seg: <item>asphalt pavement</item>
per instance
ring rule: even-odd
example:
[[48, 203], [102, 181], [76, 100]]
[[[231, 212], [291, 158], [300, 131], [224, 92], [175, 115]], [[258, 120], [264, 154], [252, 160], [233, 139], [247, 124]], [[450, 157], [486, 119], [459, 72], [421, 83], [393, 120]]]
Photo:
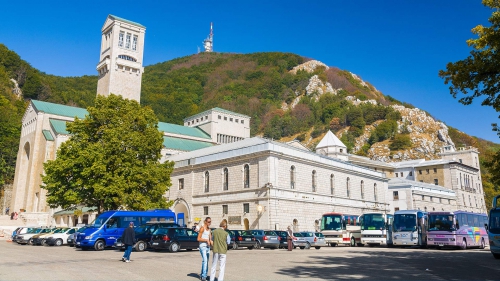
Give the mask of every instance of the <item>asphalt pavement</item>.
[[[285, 280], [302, 278], [310, 280], [327, 279], [410, 280], [500, 280], [500, 260], [495, 260], [488, 249], [450, 250], [441, 250], [408, 248], [404, 249], [376, 247], [338, 247], [303, 250], [297, 249], [293, 251], [264, 249], [258, 250], [239, 249], [228, 251], [225, 280]], [[0, 244], [0, 280], [193, 280], [198, 280], [201, 266], [201, 258], [198, 251], [183, 251], [176, 253], [147, 251], [143, 252], [133, 252], [131, 256], [132, 263], [121, 262], [122, 252], [112, 249], [101, 251], [84, 251], [66, 246], [59, 247], [19, 245], [1, 239]]]

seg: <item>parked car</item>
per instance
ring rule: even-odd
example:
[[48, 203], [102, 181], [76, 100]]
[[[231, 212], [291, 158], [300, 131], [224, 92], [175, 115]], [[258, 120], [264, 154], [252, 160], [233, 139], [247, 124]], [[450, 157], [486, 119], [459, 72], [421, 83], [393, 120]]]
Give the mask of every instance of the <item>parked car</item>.
[[[143, 251], [151, 247], [151, 238], [154, 232], [159, 228], [179, 227], [179, 225], [175, 223], [169, 222], [170, 223], [164, 222], [151, 222], [144, 225], [139, 226], [134, 229], [135, 233], [135, 237], [137, 241], [133, 246], [133, 250], [139, 251]], [[118, 249], [125, 251], [125, 246], [122, 242], [121, 237], [116, 240], [113, 246]]]
[[74, 227], [72, 228], [62, 228], [57, 230], [52, 234], [47, 237], [45, 241], [46, 244], [49, 245], [61, 246], [68, 243], [67, 241], [70, 235], [74, 234], [77, 230], [78, 229]]
[[319, 249], [322, 247], [328, 246], [327, 245], [325, 239], [323, 235], [323, 234], [315, 232], [301, 232], [309, 246], [308, 248], [313, 247], [315, 247], [315, 249]]
[[46, 233], [50, 231], [50, 229], [48, 228], [33, 228], [24, 234], [16, 235], [15, 240], [18, 244], [26, 244], [31, 245], [32, 243], [32, 237], [37, 234], [42, 233]]
[[67, 242], [68, 246], [73, 247], [75, 244], [75, 238], [76, 230], [75, 233], [69, 235], [67, 239]]
[[298, 247], [301, 249], [309, 249], [311, 245], [307, 242], [303, 234], [301, 233], [293, 233], [294, 237], [293, 241], [294, 247]]
[[199, 244], [197, 240], [198, 233], [194, 231], [190, 228], [178, 227], [174, 227], [172, 228], [159, 228], [153, 233], [151, 241], [151, 247], [156, 251], [167, 249], [171, 252], [177, 252], [181, 249], [186, 249], [188, 250], [197, 249]]
[[288, 235], [286, 231], [284, 231], [276, 230], [275, 232], [280, 238], [280, 243], [279, 247], [284, 249], [288, 248], [288, 241], [287, 239]]
[[280, 245], [280, 242], [281, 238], [274, 231], [270, 230], [250, 230], [253, 236], [255, 237], [256, 241], [255, 247], [256, 249], [260, 249], [261, 247], [266, 248], [274, 249], [278, 249]]
[[11, 238], [14, 242], [16, 235], [20, 235], [24, 234], [33, 229], [38, 227], [33, 226], [31, 227], [19, 227], [14, 230], [12, 234]]
[[44, 245], [45, 243], [46, 238], [50, 236], [53, 232], [60, 229], [61, 228], [49, 228], [49, 231], [45, 232], [41, 232], [35, 235], [31, 238], [31, 245], [36, 246]]
[[230, 230], [231, 240], [231, 244], [227, 246], [235, 250], [239, 248], [240, 247], [246, 247], [250, 250], [254, 249], [256, 245], [256, 240], [251, 231], [237, 230], [232, 230], [231, 232]]

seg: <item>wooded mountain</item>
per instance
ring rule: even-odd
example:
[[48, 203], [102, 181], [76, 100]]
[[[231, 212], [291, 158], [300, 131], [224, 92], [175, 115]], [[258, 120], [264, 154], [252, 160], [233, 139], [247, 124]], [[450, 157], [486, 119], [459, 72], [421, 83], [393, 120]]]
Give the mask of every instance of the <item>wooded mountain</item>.
[[[433, 119], [430, 114], [383, 94], [370, 84], [349, 71], [327, 66], [320, 62], [289, 53], [272, 52], [247, 54], [201, 53], [145, 67], [142, 84], [141, 104], [150, 106], [157, 115], [160, 121], [181, 124], [184, 118], [214, 107], [219, 107], [251, 116], [251, 135], [262, 135], [269, 138], [286, 141], [296, 139], [312, 149], [329, 129], [338, 135], [351, 152], [384, 161], [397, 161], [420, 158], [436, 159], [439, 146], [453, 143], [457, 146], [473, 146], [479, 148], [483, 177], [483, 185], [487, 195], [486, 201], [490, 204], [489, 197], [496, 192], [488, 180], [491, 176], [484, 165], [500, 147], [500, 145], [468, 135]], [[0, 166], [4, 182], [12, 182], [23, 114], [28, 100], [33, 99], [81, 107], [92, 105], [96, 94], [97, 76], [63, 77], [46, 74], [32, 67], [4, 45], [0, 44]]]

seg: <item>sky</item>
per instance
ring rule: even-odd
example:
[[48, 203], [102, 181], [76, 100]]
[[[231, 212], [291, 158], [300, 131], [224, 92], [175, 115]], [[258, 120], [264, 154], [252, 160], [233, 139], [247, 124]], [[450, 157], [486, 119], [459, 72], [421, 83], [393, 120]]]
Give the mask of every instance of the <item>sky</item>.
[[46, 73], [63, 76], [97, 75], [96, 66], [98, 62], [102, 27], [108, 13], [140, 23], [146, 27], [144, 66], [162, 62], [196, 53], [209, 32], [210, 22], [214, 24], [214, 51], [232, 53], [277, 52], [289, 52], [320, 61], [328, 65], [351, 71], [373, 85], [383, 93], [427, 111], [435, 118], [471, 135], [500, 143], [498, 136], [491, 129], [491, 123], [497, 123], [499, 115], [493, 108], [479, 105], [482, 100], [476, 100], [472, 105], [464, 106], [450, 95], [448, 87], [438, 75], [438, 70], [445, 69], [447, 62], [454, 62], [466, 58], [471, 50], [465, 40], [476, 37], [470, 30], [478, 24], [489, 26], [488, 19], [492, 11], [477, 0], [402, 0], [367, 1], [363, 0], [285, 1], [131, 1], [127, 0], [115, 1], [34, 1], [30, 0], [16, 1], [2, 0], [0, 12], [0, 41], [36, 68]]

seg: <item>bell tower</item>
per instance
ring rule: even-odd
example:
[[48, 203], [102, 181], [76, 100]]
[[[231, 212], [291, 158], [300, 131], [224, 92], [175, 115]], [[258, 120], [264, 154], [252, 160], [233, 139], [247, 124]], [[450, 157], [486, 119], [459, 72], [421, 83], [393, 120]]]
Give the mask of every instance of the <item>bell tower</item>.
[[102, 35], [100, 55], [100, 60], [96, 67], [98, 75], [97, 95], [107, 96], [111, 94], [121, 95], [123, 98], [135, 100], [140, 102], [141, 86], [142, 74], [144, 70], [143, 65], [143, 54], [144, 46], [145, 26], [113, 15], [108, 16], [102, 28]]

